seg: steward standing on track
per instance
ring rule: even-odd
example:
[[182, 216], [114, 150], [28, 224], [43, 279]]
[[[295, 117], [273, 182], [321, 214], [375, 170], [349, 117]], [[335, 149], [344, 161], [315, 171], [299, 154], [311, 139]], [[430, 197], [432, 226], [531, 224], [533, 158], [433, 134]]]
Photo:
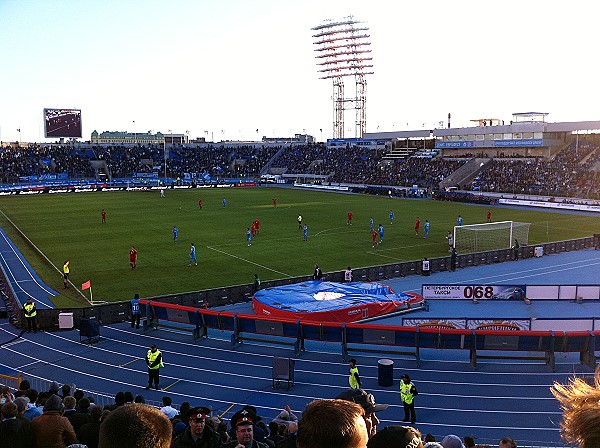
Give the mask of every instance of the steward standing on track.
[[159, 378], [159, 373], [160, 367], [164, 367], [161, 353], [153, 343], [150, 350], [148, 350], [146, 358], [146, 363], [148, 367], [148, 385], [145, 389], [149, 389], [152, 387], [152, 383], [154, 383], [154, 388], [158, 390]]
[[27, 323], [27, 331], [29, 334], [33, 328], [34, 333], [37, 333], [37, 311], [34, 303], [33, 303], [31, 298], [28, 298], [26, 303], [24, 306], [24, 310]]
[[349, 360], [350, 369], [349, 384], [351, 389], [360, 389], [361, 387], [361, 381], [359, 375], [358, 369], [356, 366], [356, 358], [355, 360], [354, 358]]
[[403, 374], [401, 378], [400, 387], [401, 400], [403, 404], [404, 410], [405, 415], [403, 421], [408, 422], [410, 418], [411, 425], [416, 422], [416, 416], [414, 404], [414, 398], [418, 393], [416, 388], [412, 382], [409, 375]]
[[68, 279], [70, 271], [69, 264], [70, 266], [70, 261], [68, 260], [64, 262], [63, 267], [63, 276], [64, 288], [66, 289], [68, 286]]

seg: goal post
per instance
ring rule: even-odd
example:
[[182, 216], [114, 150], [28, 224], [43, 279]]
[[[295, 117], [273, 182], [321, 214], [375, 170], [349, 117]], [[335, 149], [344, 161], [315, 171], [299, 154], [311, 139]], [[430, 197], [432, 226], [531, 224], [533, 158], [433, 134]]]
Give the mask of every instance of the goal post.
[[528, 244], [528, 240], [530, 223], [507, 221], [477, 224], [458, 226], [454, 226], [453, 241], [453, 247], [460, 253], [470, 253], [511, 248], [516, 239], [520, 246]]

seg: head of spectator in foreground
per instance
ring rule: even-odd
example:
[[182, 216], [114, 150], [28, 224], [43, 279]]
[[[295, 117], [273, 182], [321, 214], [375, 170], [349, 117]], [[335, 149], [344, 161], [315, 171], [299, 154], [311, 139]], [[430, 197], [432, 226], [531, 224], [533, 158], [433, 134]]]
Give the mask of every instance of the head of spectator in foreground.
[[30, 390], [30, 382], [27, 380], [23, 380], [19, 383], [19, 387], [18, 390], [15, 394], [15, 396], [20, 396], [24, 394], [29, 388]]
[[78, 410], [81, 412], [88, 412], [89, 410], [90, 404], [91, 404], [89, 399], [85, 397], [83, 397], [78, 401], [77, 406]]
[[125, 404], [130, 404], [134, 402], [134, 397], [132, 392], [130, 391], [126, 391], [125, 390], [124, 395]]
[[375, 412], [383, 411], [390, 406], [386, 404], [377, 404], [374, 396], [362, 389], [353, 389], [349, 388], [338, 395], [336, 398], [353, 402], [358, 404], [365, 410], [364, 418], [369, 438], [373, 436], [377, 431], [377, 426], [380, 422]]
[[294, 435], [297, 433], [298, 429], [298, 423], [293, 421], [289, 423], [285, 432], [288, 435]]
[[210, 413], [210, 409], [203, 407], [195, 407], [191, 408], [187, 414], [190, 428], [190, 431], [193, 438], [199, 438], [203, 433], [206, 425], [206, 421]]
[[63, 403], [65, 411], [70, 411], [75, 409], [77, 403], [74, 397], [70, 396], [65, 396], [63, 399]]
[[140, 404], [133, 404], [126, 406], [121, 406], [109, 413], [107, 417], [101, 422], [98, 448], [170, 448], [173, 428], [171, 422], [160, 410], [148, 405]]
[[0, 410], [0, 414], [3, 420], [4, 419], [11, 419], [17, 417], [18, 412], [17, 409], [17, 405], [13, 402], [8, 402], [4, 404], [3, 404]]
[[52, 394], [46, 401], [43, 408], [43, 413], [45, 414], [50, 412], [54, 412], [63, 413], [64, 407], [62, 401], [58, 395]]
[[17, 412], [21, 415], [23, 415], [28, 406], [29, 402], [30, 402], [28, 398], [26, 397], [19, 397], [15, 398], [14, 402], [17, 407]]
[[84, 392], [80, 389], [76, 389], [73, 393], [74, 398], [79, 402], [80, 399], [84, 397]]
[[393, 425], [384, 428], [376, 434], [368, 441], [367, 448], [386, 448], [390, 447], [399, 448], [424, 448], [421, 439], [421, 434], [417, 429], [406, 426], [399, 426]]
[[100, 422], [102, 418], [103, 412], [103, 407], [99, 405], [92, 405], [90, 409], [89, 415], [90, 421], [95, 422]]
[[568, 443], [584, 448], [600, 447], [600, 366], [595, 373], [593, 385], [588, 384], [583, 378], [572, 378], [568, 385], [563, 385], [556, 383], [551, 387], [551, 391], [560, 404], [563, 411], [563, 415], [561, 423], [561, 437]]
[[257, 418], [255, 413], [247, 409], [243, 409], [237, 412], [232, 416], [231, 425], [236, 431], [236, 437], [238, 444], [248, 446], [252, 443], [254, 436], [254, 426], [257, 422]]
[[38, 391], [36, 389], [32, 389], [30, 388], [25, 392], [24, 397], [28, 398], [30, 403], [36, 404], [35, 403], [37, 402], [39, 395]]
[[[516, 442], [512, 438], [508, 437], [503, 437], [499, 442], [499, 448], [517, 448]], [[596, 446], [598, 445], [593, 445]]]
[[451, 434], [446, 436], [442, 439], [441, 445], [445, 448], [465, 448], [462, 441], [458, 436]]
[[63, 384], [61, 387], [61, 395], [64, 399], [67, 396], [71, 395], [71, 386], [68, 384]]
[[367, 428], [364, 417], [365, 411], [359, 404], [340, 399], [324, 399], [313, 401], [307, 405], [298, 424], [298, 430], [296, 442], [298, 448], [364, 448], [368, 440]]

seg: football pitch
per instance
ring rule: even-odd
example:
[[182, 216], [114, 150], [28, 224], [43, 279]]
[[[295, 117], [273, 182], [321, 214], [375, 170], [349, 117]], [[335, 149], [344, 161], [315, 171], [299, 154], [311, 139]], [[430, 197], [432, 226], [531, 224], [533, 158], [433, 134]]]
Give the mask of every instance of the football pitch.
[[[405, 200], [374, 196], [299, 190], [288, 188], [219, 188], [167, 190], [163, 199], [157, 191], [100, 192], [81, 194], [25, 195], [0, 197], [0, 225], [19, 248], [42, 279], [62, 295], [53, 300], [58, 307], [82, 306], [81, 294], [71, 289], [63, 290], [61, 271], [64, 260], [70, 260], [70, 280], [78, 289], [84, 281], [91, 281], [94, 301], [121, 301], [130, 299], [135, 293], [148, 297], [193, 291], [232, 285], [252, 283], [255, 272], [263, 281], [311, 274], [316, 262], [325, 272], [412, 260], [448, 255], [447, 231], [452, 229], [459, 214], [464, 218], [464, 225], [486, 222], [487, 206], [426, 200]], [[511, 220], [531, 223], [529, 245], [593, 235], [600, 229], [600, 217], [538, 211], [491, 207], [493, 221]], [[384, 242], [373, 248], [371, 244], [370, 217], [385, 228]], [[245, 231], [257, 217], [261, 220], [260, 232], [248, 247]], [[132, 245], [139, 251], [137, 269], [133, 272], [129, 265], [129, 251]], [[197, 246], [198, 266], [188, 266], [191, 243]], [[299, 213], [308, 227], [308, 241], [304, 241], [297, 219]], [[432, 223], [428, 239], [421, 237], [426, 218]], [[421, 235], [415, 236], [414, 225], [417, 215], [421, 221]], [[347, 225], [347, 211], [353, 212], [353, 225]], [[173, 240], [172, 226], [179, 228], [178, 241]], [[101, 212], [104, 208], [107, 214], [107, 223], [101, 223]], [[389, 210], [395, 213], [394, 223], [390, 225]], [[277, 208], [273, 204], [273, 197], [277, 197]]]

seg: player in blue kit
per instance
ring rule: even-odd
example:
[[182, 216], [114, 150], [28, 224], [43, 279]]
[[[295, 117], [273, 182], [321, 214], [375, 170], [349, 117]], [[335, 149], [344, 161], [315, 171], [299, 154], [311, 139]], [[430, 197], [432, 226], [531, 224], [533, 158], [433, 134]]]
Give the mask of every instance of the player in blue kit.
[[391, 209], [389, 213], [390, 224], [393, 224], [393, 222], [395, 215], [393, 211]]
[[174, 225], [172, 229], [173, 235], [173, 241], [176, 242], [177, 242], [178, 238], [178, 228], [175, 226]]
[[191, 244], [190, 254], [189, 256], [190, 258], [188, 267], [189, 266], [191, 266], [193, 262], [197, 267], [196, 248], [193, 242]]
[[457, 224], [459, 227], [463, 225], [463, 219], [461, 215], [458, 215], [457, 222]]
[[251, 228], [247, 228], [246, 234], [248, 246], [251, 246], [252, 244], [252, 233], [250, 229]]
[[374, 221], [372, 217], [370, 219], [370, 231], [373, 232], [374, 230]]
[[428, 220], [425, 220], [424, 231], [424, 238], [427, 238], [430, 228], [430, 224]]
[[384, 234], [384, 226], [381, 224], [380, 223], [378, 228], [379, 232], [379, 243], [381, 244], [383, 242]]
[[308, 226], [305, 224], [304, 223], [303, 230], [303, 237], [304, 241], [307, 241], [308, 239]]
[[226, 207], [227, 203], [227, 202], [226, 198], [223, 198], [222, 205], [224, 207]]

